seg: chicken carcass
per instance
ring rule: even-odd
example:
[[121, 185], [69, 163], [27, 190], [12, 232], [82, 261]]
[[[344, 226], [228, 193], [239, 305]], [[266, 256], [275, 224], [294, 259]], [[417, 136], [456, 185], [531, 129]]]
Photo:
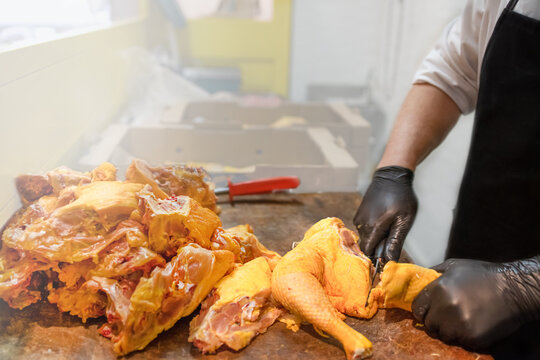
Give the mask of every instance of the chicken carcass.
[[302, 241], [292, 250], [286, 254], [276, 266], [272, 275], [272, 287], [273, 297], [287, 309], [312, 324], [317, 329], [333, 336], [341, 342], [349, 359], [360, 359], [370, 356], [372, 352], [372, 344], [368, 339], [345, 323], [343, 313], [357, 317], [370, 318], [377, 310], [377, 304], [370, 299], [368, 306], [364, 307], [370, 288], [371, 261], [361, 252], [357, 244], [357, 235], [345, 227], [341, 220], [334, 218], [327, 218], [318, 222], [307, 231]]
[[176, 254], [178, 248], [188, 243], [196, 243], [201, 246], [208, 249], [211, 247], [211, 239], [214, 232], [217, 228], [221, 226], [221, 222], [218, 216], [210, 210], [201, 206], [197, 201], [187, 196], [176, 196], [172, 198], [160, 199], [147, 188], [139, 193], [140, 203], [139, 210], [142, 215], [142, 222], [148, 230], [149, 248], [166, 257], [170, 257]]
[[[133, 184], [114, 181], [102, 181], [63, 190], [56, 202], [57, 207], [49, 213], [40, 206], [41, 212], [38, 216], [33, 216], [30, 222], [15, 221], [7, 226], [2, 235], [3, 245], [21, 251], [26, 251], [33, 255], [53, 261], [59, 261], [71, 263], [91, 258], [113, 241], [117, 240], [122, 234], [123, 230], [108, 232], [123, 220], [126, 220], [138, 205], [136, 194], [142, 188], [142, 184]], [[62, 204], [63, 195], [69, 196], [70, 200], [66, 204]]]
[[181, 165], [175, 165], [160, 167], [151, 167], [145, 160], [134, 159], [126, 171], [126, 180], [133, 182], [150, 185], [154, 193], [160, 198], [164, 199], [169, 197], [182, 195], [191, 197], [203, 206], [219, 214], [219, 208], [216, 204], [217, 199], [214, 193], [215, 184], [207, 180], [207, 172], [202, 168], [198, 168]]
[[[421, 290], [440, 275], [436, 271], [415, 265], [392, 262], [387, 263], [382, 271], [378, 285], [369, 291], [371, 286], [370, 273], [374, 270], [370, 261], [360, 250], [356, 242], [358, 238], [354, 232], [345, 228], [340, 219], [328, 218], [320, 221], [311, 227], [306, 233], [303, 240], [295, 248], [285, 255], [275, 268], [272, 278], [273, 297], [295, 315], [313, 324], [316, 329], [324, 331], [335, 337], [343, 344], [348, 359], [360, 359], [370, 356], [372, 352], [371, 342], [343, 322], [343, 313], [360, 318], [371, 318], [379, 308], [399, 308], [410, 311], [412, 302]], [[283, 318], [289, 328], [296, 328], [298, 320], [293, 317]]]
[[[122, 354], [145, 347], [157, 334], [171, 327], [179, 318], [189, 315], [202, 301], [220, 278], [232, 268], [236, 256], [230, 251], [216, 248], [212, 241], [214, 232], [221, 227], [221, 222], [215, 213], [188, 196], [181, 195], [170, 198], [162, 189], [173, 194], [186, 192], [204, 201], [215, 199], [211, 185], [204, 181], [204, 171], [180, 167], [154, 168], [153, 180], [160, 184], [157, 193], [144, 181], [116, 181], [116, 167], [105, 162], [90, 172], [80, 172], [61, 167], [42, 175], [21, 175], [16, 182], [24, 207], [13, 216], [2, 231], [2, 246], [0, 250], [0, 297], [12, 307], [22, 308], [40, 300], [43, 293], [48, 292], [47, 299], [61, 310], [80, 317], [84, 322], [88, 318], [107, 315], [108, 323], [101, 328], [101, 334], [113, 339], [115, 351]], [[238, 263], [264, 251], [270, 258], [272, 254], [259, 244], [253, 234], [241, 234], [236, 237], [248, 239], [245, 247], [238, 246]], [[212, 200], [205, 204], [212, 208]]]
[[220, 279], [230, 270], [234, 261], [234, 256], [230, 251], [222, 250], [215, 251], [204, 249], [195, 244], [190, 244], [181, 248], [178, 253], [164, 268], [156, 267], [148, 277], [141, 278], [131, 294], [129, 290], [123, 290], [120, 285], [108, 279], [94, 277], [93, 281], [97, 282], [110, 298], [110, 307], [106, 310], [109, 323], [104, 325], [100, 331], [103, 335], [111, 338], [114, 344], [113, 349], [119, 355], [142, 349], [160, 333], [172, 327], [179, 319], [192, 313]]
[[259, 257], [235, 268], [233, 272], [220, 280], [212, 291], [202, 304], [200, 313], [190, 322], [190, 334], [189, 339], [202, 353], [213, 353], [223, 345], [237, 351], [248, 345], [255, 336], [266, 331], [280, 315], [282, 311], [275, 306], [270, 300], [271, 290], [271, 271], [266, 258]]

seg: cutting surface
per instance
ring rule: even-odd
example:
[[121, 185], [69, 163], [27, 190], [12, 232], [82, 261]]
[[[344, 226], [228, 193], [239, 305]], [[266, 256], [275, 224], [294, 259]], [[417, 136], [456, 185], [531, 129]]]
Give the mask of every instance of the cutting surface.
[[[85, 325], [78, 318], [59, 312], [56, 306], [44, 302], [30, 306], [22, 311], [11, 309], [0, 299], [0, 359], [115, 359], [110, 341], [98, 335], [97, 329], [105, 319], [89, 319]], [[349, 228], [353, 229], [352, 217], [361, 200], [357, 193], [319, 194], [279, 194], [240, 198], [233, 206], [221, 202], [222, 212], [220, 216], [225, 227], [248, 223], [252, 225], [259, 240], [269, 248], [283, 254], [290, 250], [293, 242], [301, 240], [304, 232], [317, 221], [325, 217], [332, 216], [341, 218]], [[345, 359], [345, 354], [336, 340], [322, 337], [309, 325], [305, 325], [295, 334], [280, 323], [273, 325], [266, 333], [255, 338], [249, 346], [240, 352], [224, 350], [214, 355], [203, 356], [187, 342], [189, 318], [182, 319], [170, 330], [161, 334], [143, 350], [126, 357], [130, 359], [301, 359]], [[428, 336], [421, 327], [417, 327], [411, 315], [399, 309], [380, 310], [370, 321], [350, 318], [345, 321], [372, 341], [374, 352], [373, 359], [493, 359], [489, 356], [468, 352], [458, 347], [450, 346]]]

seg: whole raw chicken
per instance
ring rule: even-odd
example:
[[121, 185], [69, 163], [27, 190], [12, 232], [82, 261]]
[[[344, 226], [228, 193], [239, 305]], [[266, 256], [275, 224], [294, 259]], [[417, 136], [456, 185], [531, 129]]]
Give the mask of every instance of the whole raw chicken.
[[272, 277], [272, 289], [274, 298], [290, 311], [312, 324], [317, 329], [333, 336], [341, 342], [349, 359], [360, 359], [370, 356], [372, 352], [372, 343], [361, 334], [343, 322], [344, 317], [342, 313], [353, 316], [367, 318], [373, 316], [377, 310], [377, 305], [370, 299], [367, 307], [364, 307], [370, 288], [371, 261], [359, 249], [356, 234], [346, 228], [341, 220], [336, 218], [326, 218], [313, 225], [306, 233], [303, 240], [291, 251], [285, 255], [275, 268]]
[[[292, 250], [284, 256], [275, 268], [272, 277], [272, 287], [273, 297], [296, 316], [310, 323], [319, 331], [325, 332], [336, 338], [342, 343], [348, 359], [360, 359], [368, 357], [372, 354], [372, 344], [367, 338], [343, 322], [344, 314], [362, 318], [372, 318], [379, 308], [399, 308], [410, 311], [413, 299], [424, 287], [440, 275], [436, 271], [411, 264], [401, 264], [393, 262], [386, 264], [380, 276], [380, 283], [370, 291], [371, 286], [370, 275], [374, 269], [370, 260], [360, 250], [357, 243], [358, 236], [352, 231], [346, 228], [341, 220], [336, 218], [326, 218], [313, 225], [306, 233], [303, 240]], [[288, 327], [293, 329], [299, 325], [287, 323]], [[288, 317], [289, 322], [295, 322]]]

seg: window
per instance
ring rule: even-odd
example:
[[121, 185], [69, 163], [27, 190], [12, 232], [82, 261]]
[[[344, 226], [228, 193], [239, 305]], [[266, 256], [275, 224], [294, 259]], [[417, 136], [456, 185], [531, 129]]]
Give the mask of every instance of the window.
[[83, 32], [110, 26], [113, 22], [137, 16], [139, 3], [135, 0], [16, 0], [0, 0], [0, 51], [46, 41], [77, 32]]

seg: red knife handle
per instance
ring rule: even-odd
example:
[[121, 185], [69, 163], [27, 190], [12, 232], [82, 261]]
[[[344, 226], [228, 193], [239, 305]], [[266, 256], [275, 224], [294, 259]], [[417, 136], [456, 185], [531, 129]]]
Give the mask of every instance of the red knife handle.
[[277, 190], [291, 189], [299, 186], [300, 182], [299, 178], [295, 176], [291, 176], [287, 177], [276, 177], [236, 183], [232, 183], [228, 178], [229, 198], [232, 203], [234, 196], [241, 195], [256, 194], [272, 192], [272, 191]]

